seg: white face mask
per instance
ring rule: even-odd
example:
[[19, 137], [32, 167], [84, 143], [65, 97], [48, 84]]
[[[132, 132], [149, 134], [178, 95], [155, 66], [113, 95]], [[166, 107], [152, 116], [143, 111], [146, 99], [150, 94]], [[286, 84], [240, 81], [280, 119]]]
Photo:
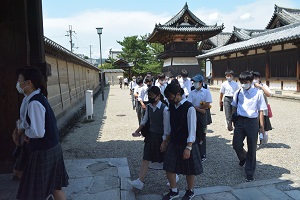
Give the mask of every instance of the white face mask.
[[230, 77], [226, 77], [227, 81], [231, 82], [232, 80], [232, 78]]
[[249, 89], [251, 86], [251, 84], [249, 83], [245, 84], [241, 84], [241, 87], [245, 90]]
[[20, 86], [20, 82], [17, 81], [16, 86], [17, 91], [21, 94], [24, 94], [24, 88], [23, 90]]
[[259, 83], [259, 80], [255, 79], [253, 81], [254, 85], [255, 83]]
[[194, 82], [194, 85], [195, 89], [199, 89], [200, 88], [202, 83], [200, 85], [200, 82]]

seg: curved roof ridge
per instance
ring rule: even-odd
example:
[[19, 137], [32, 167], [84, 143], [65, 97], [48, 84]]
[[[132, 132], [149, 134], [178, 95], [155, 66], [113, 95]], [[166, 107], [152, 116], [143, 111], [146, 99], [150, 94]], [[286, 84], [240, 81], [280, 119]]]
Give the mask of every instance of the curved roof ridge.
[[268, 34], [284, 30], [296, 27], [300, 25], [300, 22], [295, 22], [297, 23], [290, 24], [285, 26], [279, 27], [275, 29], [267, 29], [263, 32], [257, 34], [253, 36], [253, 38], [256, 37], [262, 36]]
[[291, 13], [297, 12], [295, 13], [300, 13], [300, 9], [291, 8], [281, 7], [275, 4], [274, 8], [274, 12], [278, 13], [284, 11], [284, 10], [290, 13], [293, 12]]
[[198, 23], [203, 26], [207, 26], [206, 24], [197, 17], [189, 10], [187, 2], [186, 2], [184, 6], [177, 14], [164, 24], [165, 26], [169, 26], [173, 25], [178, 22], [179, 19], [183, 16], [185, 12], [189, 12], [187, 13]]
[[256, 37], [254, 37], [249, 40], [231, 44], [224, 46], [212, 49], [208, 52], [207, 53], [196, 56], [199, 60], [200, 59], [231, 53], [252, 49], [265, 47], [271, 45], [276, 45], [278, 44], [296, 41], [300, 39], [300, 22], [292, 24], [286, 26], [274, 29], [268, 30], [267, 31], [260, 34]]

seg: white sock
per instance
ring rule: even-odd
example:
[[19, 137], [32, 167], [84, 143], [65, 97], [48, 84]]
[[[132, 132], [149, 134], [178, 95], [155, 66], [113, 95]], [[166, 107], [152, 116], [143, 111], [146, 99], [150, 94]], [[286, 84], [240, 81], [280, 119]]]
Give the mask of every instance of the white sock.
[[178, 192], [178, 190], [179, 189], [175, 188], [170, 189], [173, 191], [171, 192]]

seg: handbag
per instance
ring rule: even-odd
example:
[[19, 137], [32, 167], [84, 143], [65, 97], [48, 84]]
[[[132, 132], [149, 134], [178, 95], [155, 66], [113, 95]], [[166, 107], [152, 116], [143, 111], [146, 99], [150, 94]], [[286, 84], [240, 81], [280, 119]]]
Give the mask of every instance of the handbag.
[[268, 117], [271, 118], [273, 117], [272, 111], [270, 105], [271, 104], [267, 104], [268, 112]]
[[148, 119], [146, 123], [141, 130], [141, 132], [142, 136], [146, 138], [149, 134], [150, 124], [149, 110], [149, 106], [147, 104], [148, 115]]

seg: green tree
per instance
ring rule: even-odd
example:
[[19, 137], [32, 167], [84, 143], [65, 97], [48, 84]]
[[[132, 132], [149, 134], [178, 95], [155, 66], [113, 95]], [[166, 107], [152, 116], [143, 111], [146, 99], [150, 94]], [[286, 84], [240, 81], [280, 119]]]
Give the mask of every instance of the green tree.
[[124, 41], [117, 41], [122, 47], [122, 51], [124, 52], [119, 55], [119, 58], [122, 58], [130, 63], [131, 62], [134, 64], [133, 71], [134, 74], [144, 74], [148, 71], [150, 71], [154, 74], [159, 74], [162, 70], [162, 61], [158, 60], [157, 58], [158, 54], [162, 52], [163, 50], [163, 46], [159, 44], [148, 44], [146, 40], [147, 36], [146, 35], [144, 36], [134, 36], [124, 37]]

